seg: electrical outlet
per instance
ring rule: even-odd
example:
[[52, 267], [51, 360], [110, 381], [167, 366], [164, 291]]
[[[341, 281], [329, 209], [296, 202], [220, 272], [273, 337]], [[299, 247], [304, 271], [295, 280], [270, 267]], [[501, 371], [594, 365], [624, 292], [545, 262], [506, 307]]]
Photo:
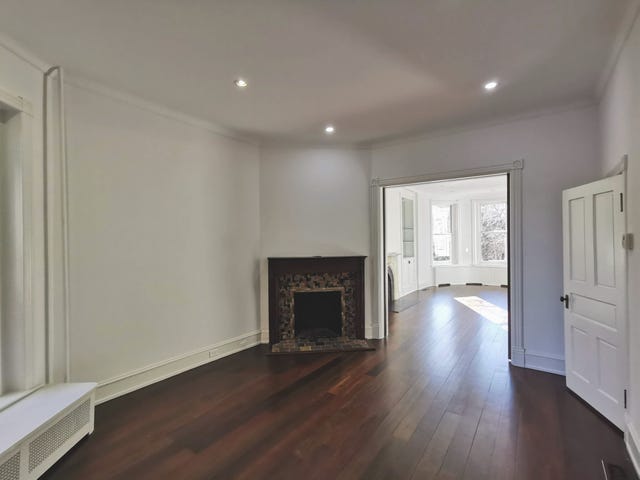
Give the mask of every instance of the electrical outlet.
[[213, 349], [208, 352], [209, 354], [209, 358], [214, 358], [218, 356], [219, 354], [219, 349], [215, 348], [217, 349]]

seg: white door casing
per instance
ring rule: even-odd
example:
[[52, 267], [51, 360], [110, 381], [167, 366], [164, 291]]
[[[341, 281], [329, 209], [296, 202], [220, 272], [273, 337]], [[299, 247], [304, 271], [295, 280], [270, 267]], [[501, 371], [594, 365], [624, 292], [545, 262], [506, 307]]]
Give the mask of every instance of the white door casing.
[[625, 232], [624, 175], [619, 175], [563, 191], [563, 237], [564, 295], [561, 300], [565, 303], [564, 317], [566, 380], [568, 387], [619, 428], [624, 428], [624, 402], [627, 379], [626, 362], [627, 358], [626, 329], [626, 253], [622, 241]]

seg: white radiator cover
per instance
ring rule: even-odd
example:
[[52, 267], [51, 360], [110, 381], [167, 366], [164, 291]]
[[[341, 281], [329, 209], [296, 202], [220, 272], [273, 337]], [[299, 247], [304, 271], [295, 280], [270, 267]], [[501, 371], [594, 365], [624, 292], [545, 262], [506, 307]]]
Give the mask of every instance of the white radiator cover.
[[44, 387], [0, 413], [0, 480], [29, 480], [38, 478], [80, 440], [94, 430], [95, 383], [55, 385]]

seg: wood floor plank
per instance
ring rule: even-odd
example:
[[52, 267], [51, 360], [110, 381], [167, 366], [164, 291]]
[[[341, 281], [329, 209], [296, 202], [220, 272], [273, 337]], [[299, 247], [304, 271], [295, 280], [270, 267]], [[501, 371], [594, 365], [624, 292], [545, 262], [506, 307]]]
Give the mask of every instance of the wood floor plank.
[[83, 441], [42, 477], [48, 480], [177, 479], [356, 479], [577, 480], [601, 480], [601, 458], [631, 470], [621, 434], [566, 389], [563, 377], [509, 366], [507, 358], [507, 332], [454, 299], [460, 296], [478, 296], [505, 309], [507, 290], [493, 287], [457, 286], [420, 292], [418, 303], [390, 317], [390, 337], [376, 343], [376, 351], [328, 354], [268, 356], [263, 345], [220, 360], [98, 406], [95, 433]]
[[461, 416], [455, 413], [449, 412], [445, 412], [438, 425], [432, 438], [428, 444], [424, 453], [412, 475], [412, 479], [434, 478], [437, 472], [439, 471], [448, 449], [461, 420]]

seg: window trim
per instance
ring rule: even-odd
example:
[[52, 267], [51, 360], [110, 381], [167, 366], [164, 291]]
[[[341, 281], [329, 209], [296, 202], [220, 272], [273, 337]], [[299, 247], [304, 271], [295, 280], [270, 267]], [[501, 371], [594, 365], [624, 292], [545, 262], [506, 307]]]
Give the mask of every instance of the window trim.
[[5, 409], [45, 383], [47, 366], [46, 331], [43, 312], [34, 309], [34, 298], [43, 293], [39, 287], [40, 283], [33, 273], [33, 268], [39, 268], [37, 253], [40, 249], [34, 236], [34, 221], [44, 214], [33, 202], [33, 194], [37, 186], [34, 182], [33, 144], [35, 123], [32, 104], [28, 100], [0, 89], [0, 104], [7, 135], [3, 141], [10, 142], [10, 153], [2, 161], [8, 183], [11, 187], [5, 190], [4, 200], [8, 202], [6, 208], [12, 213], [2, 218], [5, 235], [3, 243], [3, 282], [13, 287], [3, 289], [2, 307], [3, 313], [1, 320], [4, 336], [0, 338], [2, 354], [0, 369], [0, 403]]
[[[473, 200], [473, 262], [475, 266], [486, 266], [507, 267], [509, 254], [508, 253], [508, 237], [508, 223], [509, 219], [508, 208], [508, 199], [492, 198], [494, 199], [481, 199]], [[505, 232], [507, 235], [507, 249], [505, 257], [505, 260], [483, 260], [481, 255], [481, 235], [480, 210], [482, 205], [491, 204], [495, 204], [497, 203], [503, 203], [507, 205], [507, 228]]]

